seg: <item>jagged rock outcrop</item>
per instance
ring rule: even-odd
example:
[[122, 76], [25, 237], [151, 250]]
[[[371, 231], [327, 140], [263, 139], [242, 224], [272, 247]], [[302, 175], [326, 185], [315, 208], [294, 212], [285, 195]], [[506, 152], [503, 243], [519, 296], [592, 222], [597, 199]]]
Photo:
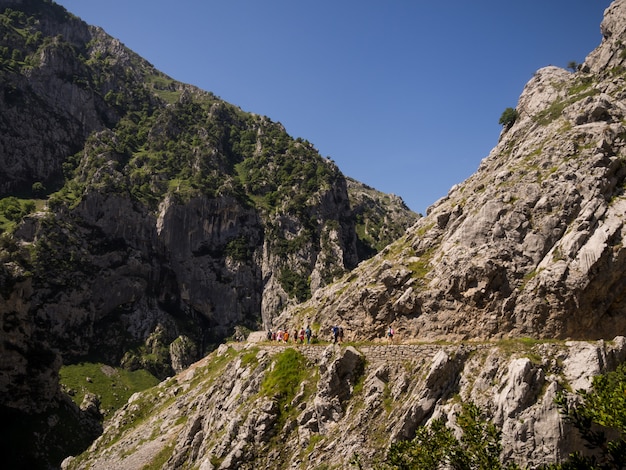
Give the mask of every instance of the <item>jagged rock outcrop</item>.
[[318, 291], [309, 303], [286, 312], [277, 323], [317, 322], [325, 328], [342, 321], [352, 338], [382, 337], [389, 323], [404, 337], [424, 339], [461, 339], [524, 336], [555, 338], [605, 338], [626, 333], [626, 251], [623, 245], [625, 226], [626, 129], [623, 122], [626, 111], [623, 91], [626, 87], [623, 50], [626, 2], [616, 1], [608, 8], [602, 26], [604, 40], [575, 74], [552, 66], [539, 70], [524, 88], [517, 106], [518, 120], [504, 130], [497, 145], [470, 178], [456, 186], [408, 231], [407, 235], [324, 291]]
[[[556, 393], [574, 389], [587, 389], [594, 374], [613, 369], [626, 358], [626, 339], [620, 337], [610, 342], [545, 342], [536, 344], [512, 341], [479, 345], [470, 343], [459, 346], [414, 345], [342, 346], [295, 346], [291, 349], [273, 345], [221, 346], [218, 351], [152, 390], [137, 395], [113, 418], [103, 434], [84, 455], [64, 461], [63, 469], [132, 469], [151, 464], [168, 470], [188, 466], [203, 469], [316, 468], [322, 464], [346, 469], [357, 453], [363, 468], [370, 468], [383, 457], [388, 445], [398, 439], [411, 439], [417, 427], [445, 415], [452, 426], [461, 400], [475, 401], [502, 430], [503, 460], [533, 466], [559, 461], [574, 450], [582, 450], [580, 436], [560, 414], [554, 402]], [[301, 377], [299, 367], [306, 367], [305, 376], [290, 396], [279, 397], [263, 386], [275, 372], [282, 356], [289, 352], [300, 357], [287, 372]]]

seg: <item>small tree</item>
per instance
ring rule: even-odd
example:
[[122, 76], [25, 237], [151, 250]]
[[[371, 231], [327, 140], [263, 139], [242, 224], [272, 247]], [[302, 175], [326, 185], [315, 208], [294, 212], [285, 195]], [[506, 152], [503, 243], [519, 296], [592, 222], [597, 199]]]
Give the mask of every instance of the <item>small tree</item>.
[[579, 64], [575, 61], [569, 61], [567, 67], [568, 68], [573, 71], [571, 72], [576, 72], [578, 69], [579, 68]]
[[508, 130], [516, 121], [519, 115], [516, 109], [508, 107], [503, 112], [499, 120], [499, 124], [501, 124], [504, 128]]
[[515, 464], [502, 464], [500, 460], [501, 447], [500, 434], [494, 424], [484, 418], [480, 409], [470, 401], [462, 404], [462, 410], [456, 415], [457, 424], [462, 433], [459, 439], [445, 424], [443, 419], [434, 420], [430, 425], [419, 428], [416, 433], [416, 437], [411, 441], [403, 441], [393, 444], [390, 448], [382, 468], [392, 470], [432, 470], [440, 468], [447, 468], [455, 470], [488, 470], [519, 469]]
[[569, 460], [560, 465], [546, 467], [546, 469], [563, 470], [578, 469], [601, 470], [622, 469], [626, 460], [626, 364], [621, 364], [616, 371], [594, 377], [591, 390], [576, 392], [582, 400], [579, 404], [572, 405], [562, 393], [557, 398], [557, 404], [564, 415], [579, 431], [581, 435], [588, 443], [589, 448], [597, 451], [595, 455], [585, 456], [577, 452], [569, 456]]
[[437, 469], [449, 460], [454, 446], [458, 446], [458, 442], [454, 436], [453, 432], [446, 426], [443, 419], [438, 419], [431, 422], [430, 426], [424, 426], [417, 429], [415, 438], [410, 441], [400, 441], [392, 445], [389, 450], [383, 469], [404, 470], [416, 470]]
[[46, 189], [42, 182], [34, 182], [32, 186], [32, 192], [37, 196], [41, 196], [45, 193]]

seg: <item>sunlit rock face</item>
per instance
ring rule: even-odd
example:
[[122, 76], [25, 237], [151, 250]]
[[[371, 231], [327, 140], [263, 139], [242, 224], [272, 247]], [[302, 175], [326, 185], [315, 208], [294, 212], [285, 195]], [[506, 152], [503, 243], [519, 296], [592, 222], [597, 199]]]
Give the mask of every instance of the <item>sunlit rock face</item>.
[[293, 307], [283, 318], [295, 317], [329, 326], [343, 321], [352, 338], [382, 337], [389, 323], [406, 339], [468, 339], [519, 336], [586, 339], [607, 338], [626, 333], [626, 253], [624, 248], [626, 199], [624, 195], [626, 146], [624, 90], [626, 86], [623, 46], [626, 40], [625, 1], [616, 1], [608, 8], [602, 26], [604, 41], [574, 73], [552, 66], [537, 71], [524, 88], [518, 102], [516, 122], [503, 130], [498, 143], [482, 162], [475, 174], [449, 191], [448, 195], [429, 208], [426, 216], [418, 221], [401, 239], [371, 261], [362, 264], [343, 280], [316, 293], [309, 305]]
[[[530, 467], [562, 461], [574, 450], [585, 451], [581, 436], [560, 413], [555, 403], [556, 395], [570, 389], [588, 389], [594, 375], [614, 368], [626, 358], [626, 339], [620, 336], [609, 342], [518, 342], [456, 345], [412, 344], [347, 346], [243, 344], [222, 345], [216, 352], [151, 390], [136, 395], [111, 419], [102, 436], [81, 456], [64, 461], [65, 470], [118, 468], [131, 470], [154, 461], [156, 454], [162, 457], [162, 469], [173, 469], [189, 466], [205, 469], [273, 468], [278, 457], [312, 468], [327, 464], [346, 469], [357, 455], [364, 468], [373, 468], [384, 456], [390, 443], [414, 437], [417, 428], [442, 417], [454, 429], [462, 401], [473, 401], [501, 431], [502, 460]], [[287, 393], [276, 377], [288, 371], [299, 380]], [[285, 370], [285, 357], [295, 361]]]
[[[199, 89], [170, 80], [110, 37], [44, 2], [1, 1], [0, 5], [44, 9], [37, 27], [51, 39], [44, 43], [13, 35], [33, 62], [2, 71], [0, 109], [8, 130], [0, 136], [0, 195], [32, 190], [34, 182], [62, 191], [2, 238], [0, 274], [0, 405], [25, 413], [39, 413], [60, 402], [57, 372], [62, 363], [88, 357], [133, 368], [149, 368], [162, 378], [180, 373], [162, 384], [157, 395], [137, 395], [113, 421], [127, 424], [147, 401], [163, 405], [121, 437], [112, 425], [92, 448], [92, 468], [111, 468], [108, 435], [128, 464], [141, 468], [166, 445], [171, 469], [184, 464], [204, 469], [267, 466], [284, 453], [305, 466], [303, 448], [313, 466], [331, 462], [329, 455], [377, 457], [391, 440], [411, 437], [420, 425], [437, 416], [455, 417], [456, 397], [479, 402], [502, 430], [505, 456], [532, 466], [564, 456], [581, 443], [570, 440], [552, 400], [560, 389], [588, 386], [591, 376], [623, 361], [626, 329], [626, 254], [624, 247], [626, 202], [625, 58], [626, 2], [619, 0], [608, 8], [602, 26], [603, 42], [574, 73], [552, 66], [537, 71], [520, 94], [515, 122], [508, 126], [474, 175], [456, 186], [419, 219], [394, 198], [385, 199], [390, 211], [372, 210], [372, 202], [384, 200], [345, 178], [331, 161], [321, 158], [308, 142], [289, 138], [280, 125], [244, 112]], [[390, 357], [371, 348], [330, 348], [308, 359], [312, 374], [286, 405], [293, 411], [288, 417], [262, 386], [277, 351], [263, 349], [231, 357], [223, 349], [201, 364], [233, 365], [218, 378], [192, 364], [228, 336], [243, 337], [248, 329], [298, 328], [312, 324], [321, 339], [328, 338], [332, 325], [342, 325], [347, 340], [382, 340], [391, 325], [397, 343], [440, 341], [453, 345], [415, 350], [389, 346]], [[477, 347], [479, 341], [524, 337], [564, 341], [523, 352]], [[405, 233], [373, 257], [376, 233]], [[356, 214], [375, 214], [360, 228]], [[205, 387], [199, 389], [197, 373], [207, 373]], [[300, 164], [302, 175], [290, 172]]]

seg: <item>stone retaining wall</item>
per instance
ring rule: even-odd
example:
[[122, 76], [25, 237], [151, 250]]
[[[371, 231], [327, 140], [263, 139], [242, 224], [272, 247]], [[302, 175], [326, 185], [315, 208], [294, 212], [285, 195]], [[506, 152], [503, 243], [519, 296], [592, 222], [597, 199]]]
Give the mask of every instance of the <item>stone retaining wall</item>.
[[[358, 345], [352, 346], [358, 351], [363, 354], [369, 364], [399, 363], [410, 361], [420, 361], [432, 359], [438, 351], [443, 350], [450, 353], [456, 351], [461, 347], [472, 349], [476, 349], [480, 346], [439, 345], [409, 344], [382, 344], [378, 345], [366, 345], [360, 346]], [[321, 360], [325, 351], [329, 348], [337, 347], [335, 348], [346, 347], [341, 345], [325, 344], [307, 344], [256, 342], [250, 342], [246, 343], [235, 343], [237, 349], [242, 349], [253, 345], [273, 354], [281, 352], [287, 348], [294, 348], [300, 352], [312, 362], [319, 363]]]

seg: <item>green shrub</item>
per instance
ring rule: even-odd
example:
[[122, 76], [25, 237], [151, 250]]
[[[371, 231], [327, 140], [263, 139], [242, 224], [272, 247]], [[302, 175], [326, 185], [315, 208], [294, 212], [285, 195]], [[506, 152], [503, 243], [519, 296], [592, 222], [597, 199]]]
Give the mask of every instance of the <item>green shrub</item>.
[[42, 196], [46, 191], [46, 187], [40, 182], [34, 182], [32, 186], [32, 192], [37, 196]]
[[621, 364], [615, 371], [594, 377], [591, 390], [576, 392], [583, 401], [578, 404], [572, 405], [562, 393], [557, 398], [557, 404], [567, 420], [573, 424], [588, 443], [587, 447], [596, 451], [596, 455], [586, 457], [579, 452], [570, 455], [568, 461], [563, 464], [546, 467], [553, 470], [594, 469], [621, 469], [626, 461], [626, 364]]
[[575, 61], [569, 61], [567, 67], [568, 68], [573, 72], [577, 71], [579, 69], [580, 65]]
[[0, 200], [0, 215], [4, 216], [7, 220], [15, 222], [19, 221], [23, 216], [27, 214], [25, 209], [20, 202], [20, 200], [15, 197], [8, 197]]
[[456, 415], [457, 423], [461, 430], [461, 435], [458, 439], [451, 429], [446, 426], [443, 418], [435, 420], [428, 426], [420, 427], [416, 432], [416, 437], [411, 441], [402, 441], [392, 444], [388, 452], [383, 468], [391, 470], [430, 470], [440, 468], [449, 468], [457, 470], [473, 469], [484, 470], [517, 469], [516, 464], [501, 464], [500, 459], [501, 448], [500, 433], [494, 424], [486, 420], [477, 406], [470, 402], [462, 404], [462, 410]]
[[310, 283], [307, 277], [288, 268], [283, 268], [280, 273], [279, 281], [282, 287], [290, 297], [295, 297], [298, 301], [303, 302], [307, 300], [311, 297]]
[[508, 107], [503, 112], [499, 120], [499, 124], [501, 124], [507, 130], [511, 128], [518, 118], [518, 113], [516, 109]]
[[35, 211], [36, 209], [36, 203], [32, 200], [19, 199], [13, 196], [11, 196], [0, 200], [0, 232], [6, 231], [10, 231], [27, 215]]
[[225, 254], [233, 259], [233, 260], [243, 262], [251, 260], [252, 250], [248, 241], [247, 237], [243, 236], [239, 236], [227, 242], [226, 247]]

